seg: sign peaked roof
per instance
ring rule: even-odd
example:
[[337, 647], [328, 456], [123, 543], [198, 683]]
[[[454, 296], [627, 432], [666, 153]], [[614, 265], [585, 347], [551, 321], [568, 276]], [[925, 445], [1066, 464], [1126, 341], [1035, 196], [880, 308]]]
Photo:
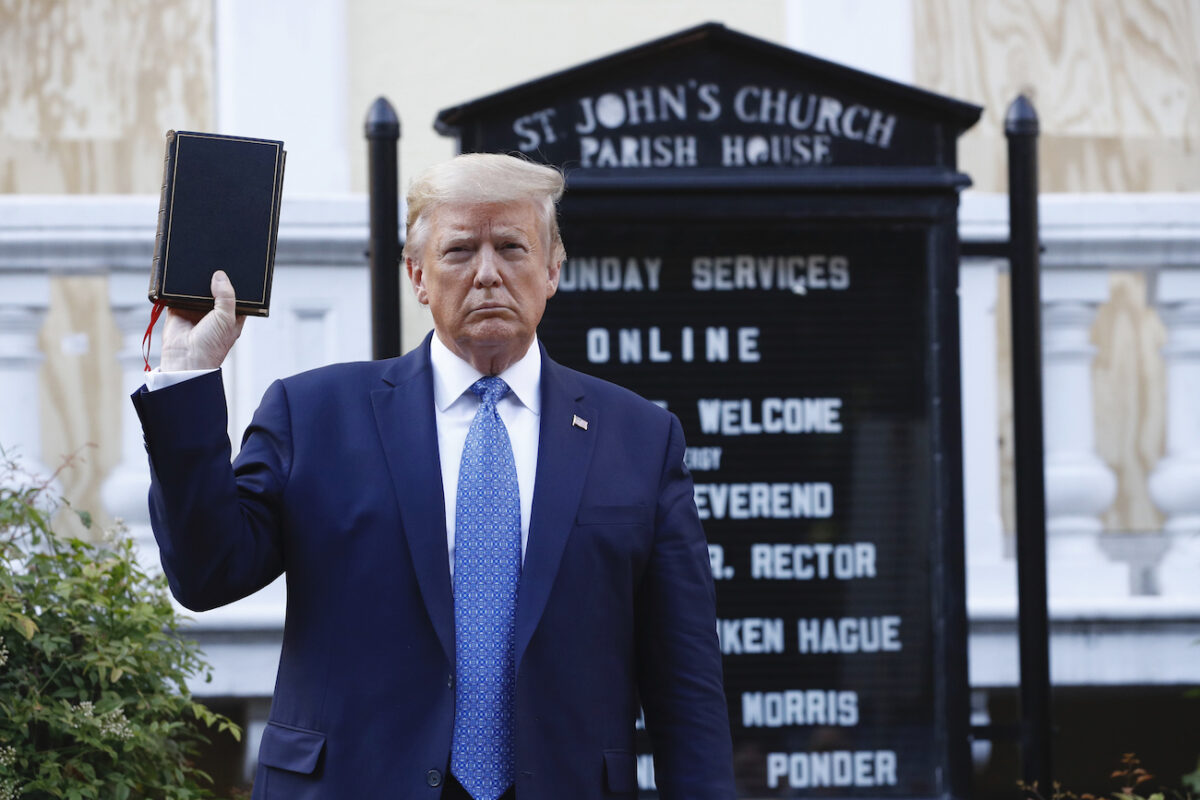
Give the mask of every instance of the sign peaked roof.
[[817, 58], [709, 22], [440, 112], [434, 126], [442, 134], [458, 136], [462, 152], [520, 152], [531, 158], [572, 169], [614, 175], [650, 170], [668, 170], [675, 174], [769, 170], [809, 174], [815, 168], [906, 167], [955, 173], [957, 137], [980, 118], [981, 108]]
[[730, 29], [718, 22], [708, 22], [583, 63], [440, 111], [435, 120], [434, 129], [445, 136], [455, 135], [477, 117], [535, 98], [569, 92], [574, 85], [602, 76], [615, 69], [641, 64], [650, 69], [659, 62], [699, 50], [748, 54], [796, 71], [848, 86], [859, 86], [866, 92], [885, 92], [916, 108], [923, 108], [929, 114], [962, 131], [972, 126], [983, 112], [981, 107], [848, 67]]

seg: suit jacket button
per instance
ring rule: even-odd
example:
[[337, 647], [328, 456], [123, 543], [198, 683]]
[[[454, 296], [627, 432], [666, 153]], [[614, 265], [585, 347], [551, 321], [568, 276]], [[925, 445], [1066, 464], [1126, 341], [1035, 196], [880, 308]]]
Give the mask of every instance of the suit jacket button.
[[431, 787], [437, 787], [441, 785], [442, 781], [442, 775], [437, 769], [431, 769], [426, 774], [427, 784]]
[[454, 677], [453, 673], [448, 675], [448, 679], [447, 684], [448, 688], [453, 688], [454, 681]]

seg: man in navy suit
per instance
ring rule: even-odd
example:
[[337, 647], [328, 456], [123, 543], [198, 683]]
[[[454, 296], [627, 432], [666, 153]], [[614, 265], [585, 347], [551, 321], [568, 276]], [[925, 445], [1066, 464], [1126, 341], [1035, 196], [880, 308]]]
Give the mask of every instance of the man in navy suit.
[[652, 742], [657, 786], [663, 799], [733, 798], [731, 747], [706, 543], [694, 504], [680, 425], [672, 415], [622, 388], [557, 365], [537, 341], [536, 330], [565, 258], [554, 211], [564, 185], [558, 171], [508, 156], [473, 154], [433, 167], [410, 189], [406, 267], [416, 295], [432, 312], [434, 330], [417, 349], [396, 360], [328, 366], [273, 383], [263, 398], [232, 468], [219, 366], [240, 332], [232, 288], [222, 272], [212, 278], [216, 308], [205, 316], [171, 310], [164, 332], [162, 367], [133, 398], [143, 424], [152, 473], [151, 514], [166, 574], [176, 598], [196, 611], [245, 597], [286, 572], [288, 596], [284, 641], [271, 713], [260, 750], [254, 798], [451, 798], [547, 800], [625, 797], [636, 795], [635, 724], [640, 703]]

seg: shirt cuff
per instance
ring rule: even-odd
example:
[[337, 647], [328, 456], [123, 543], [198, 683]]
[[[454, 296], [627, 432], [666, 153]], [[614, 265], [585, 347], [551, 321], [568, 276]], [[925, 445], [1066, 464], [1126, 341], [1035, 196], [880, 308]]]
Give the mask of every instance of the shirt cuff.
[[159, 368], [145, 375], [146, 390], [151, 392], [169, 387], [188, 380], [216, 371], [216, 369], [182, 370], [163, 372]]

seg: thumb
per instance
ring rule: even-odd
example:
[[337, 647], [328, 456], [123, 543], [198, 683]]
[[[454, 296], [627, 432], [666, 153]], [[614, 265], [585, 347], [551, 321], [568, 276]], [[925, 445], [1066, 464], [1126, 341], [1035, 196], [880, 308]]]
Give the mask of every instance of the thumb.
[[236, 307], [236, 296], [234, 288], [223, 270], [218, 270], [213, 273], [210, 283], [210, 290], [214, 298], [217, 311], [223, 315], [234, 316]]

